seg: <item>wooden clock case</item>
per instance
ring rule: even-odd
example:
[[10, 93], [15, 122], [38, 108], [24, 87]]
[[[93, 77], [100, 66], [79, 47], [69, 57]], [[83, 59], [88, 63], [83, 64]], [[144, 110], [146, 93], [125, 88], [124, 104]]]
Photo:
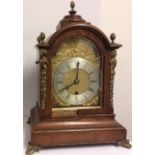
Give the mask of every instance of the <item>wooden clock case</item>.
[[[60, 21], [57, 31], [50, 38], [48, 42], [44, 42], [45, 36], [42, 32], [38, 38], [39, 58], [37, 62], [40, 69], [40, 96], [36, 105], [31, 111], [29, 122], [31, 127], [31, 140], [28, 147], [26, 154], [29, 155], [36, 151], [40, 148], [52, 147], [65, 146], [82, 145], [95, 144], [111, 144], [120, 145], [125, 147], [130, 148], [131, 146], [126, 138], [126, 129], [115, 120], [115, 116], [113, 108], [113, 85], [115, 72], [116, 60], [116, 50], [122, 46], [114, 42], [115, 38], [115, 34], [111, 34], [111, 43], [108, 39], [104, 33], [100, 30], [94, 26], [84, 20], [81, 16], [77, 15], [74, 9], [74, 4], [72, 1], [70, 15], [64, 17], [64, 19]], [[57, 49], [61, 42], [75, 36], [85, 37], [91, 40], [96, 46], [100, 52], [100, 56], [104, 59], [104, 63], [103, 90], [104, 94], [102, 98], [103, 103], [100, 108], [92, 109], [81, 109], [77, 110], [74, 114], [70, 114], [70, 112], [66, 112], [64, 117], [60, 111], [56, 116], [51, 110], [52, 104], [52, 100], [51, 96], [52, 92], [52, 82], [51, 78], [52, 72], [52, 67], [51, 58], [55, 56]]]

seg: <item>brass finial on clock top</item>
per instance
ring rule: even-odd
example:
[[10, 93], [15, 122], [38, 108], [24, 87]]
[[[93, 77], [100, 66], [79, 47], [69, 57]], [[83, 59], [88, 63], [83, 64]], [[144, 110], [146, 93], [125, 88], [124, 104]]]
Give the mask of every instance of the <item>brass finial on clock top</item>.
[[71, 11], [68, 12], [72, 15], [76, 14], [76, 13], [75, 9], [74, 11], [75, 3], [74, 1], [71, 1], [70, 6], [71, 7]]
[[73, 1], [71, 1], [70, 5], [72, 9], [73, 10], [75, 6], [75, 2]]
[[37, 39], [37, 40], [39, 44], [44, 43], [45, 35], [43, 32], [41, 32]]
[[113, 44], [114, 42], [114, 41], [116, 38], [115, 32], [114, 34], [113, 32], [110, 36], [110, 38], [112, 42]]

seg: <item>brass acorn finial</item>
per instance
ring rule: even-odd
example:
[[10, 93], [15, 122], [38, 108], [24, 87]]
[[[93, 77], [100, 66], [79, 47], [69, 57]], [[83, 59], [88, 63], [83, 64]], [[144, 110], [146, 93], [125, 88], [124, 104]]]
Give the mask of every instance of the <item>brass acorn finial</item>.
[[75, 2], [73, 1], [71, 1], [70, 6], [72, 10], [74, 10], [75, 4]]
[[70, 6], [71, 7], [71, 11], [68, 12], [72, 15], [76, 14], [76, 13], [75, 9], [74, 11], [75, 3], [74, 1], [71, 1]]
[[38, 43], [44, 43], [45, 35], [43, 32], [41, 32], [37, 39]]
[[113, 44], [114, 42], [114, 41], [116, 38], [115, 32], [114, 34], [113, 32], [110, 36], [110, 38], [112, 42]]

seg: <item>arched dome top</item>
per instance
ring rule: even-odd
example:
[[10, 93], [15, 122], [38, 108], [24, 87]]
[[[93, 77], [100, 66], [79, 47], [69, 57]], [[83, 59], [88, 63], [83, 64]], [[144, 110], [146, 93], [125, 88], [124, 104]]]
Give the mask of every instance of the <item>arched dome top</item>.
[[64, 26], [55, 32], [49, 40], [48, 42], [50, 46], [51, 45], [52, 45], [57, 38], [62, 34], [68, 31], [80, 29], [92, 32], [93, 33], [101, 39], [106, 48], [110, 48], [111, 46], [111, 44], [109, 40], [106, 36], [101, 30], [94, 26], [88, 23], [82, 22], [84, 23], [71, 23]]
[[[81, 29], [87, 31], [89, 31], [93, 33], [100, 38], [100, 39], [103, 43], [105, 47], [105, 48], [110, 49], [116, 49], [120, 47], [122, 45], [117, 44], [112, 41], [112, 43], [111, 43], [106, 35], [98, 28], [85, 21], [80, 15], [77, 15], [75, 9], [74, 11], [75, 3], [73, 2], [72, 1], [70, 5], [71, 7], [71, 11], [69, 11], [69, 15], [66, 16], [60, 21], [56, 31], [49, 40], [48, 43], [51, 47], [52, 45], [57, 38], [62, 34], [66, 32], [72, 30], [76, 30], [74, 31]], [[115, 39], [114, 37], [113, 41]]]

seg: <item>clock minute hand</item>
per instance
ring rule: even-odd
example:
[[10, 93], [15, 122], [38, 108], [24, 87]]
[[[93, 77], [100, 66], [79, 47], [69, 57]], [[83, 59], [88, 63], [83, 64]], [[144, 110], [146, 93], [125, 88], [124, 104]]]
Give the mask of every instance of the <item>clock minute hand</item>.
[[80, 66], [79, 60], [76, 65], [76, 68], [77, 72], [76, 77], [74, 81], [74, 84], [79, 84], [80, 80], [79, 82], [79, 64]]
[[72, 83], [64, 87], [60, 90], [61, 92], [66, 89], [69, 89], [73, 84], [74, 86], [75, 82], [72, 82]]
[[78, 78], [79, 72], [79, 64], [80, 66], [79, 60], [76, 65], [76, 68], [77, 72], [75, 80], [70, 84], [61, 89], [60, 92], [64, 91], [65, 89], [69, 89], [72, 85], [76, 85], [79, 84], [80, 80], [79, 82], [79, 76]]
[[79, 60], [76, 65], [76, 68], [77, 72], [75, 80], [70, 84], [64, 87], [63, 90], [65, 89], [69, 89], [72, 85], [80, 83], [79, 82], [79, 77], [78, 79], [79, 69], [79, 64], [80, 66]]

